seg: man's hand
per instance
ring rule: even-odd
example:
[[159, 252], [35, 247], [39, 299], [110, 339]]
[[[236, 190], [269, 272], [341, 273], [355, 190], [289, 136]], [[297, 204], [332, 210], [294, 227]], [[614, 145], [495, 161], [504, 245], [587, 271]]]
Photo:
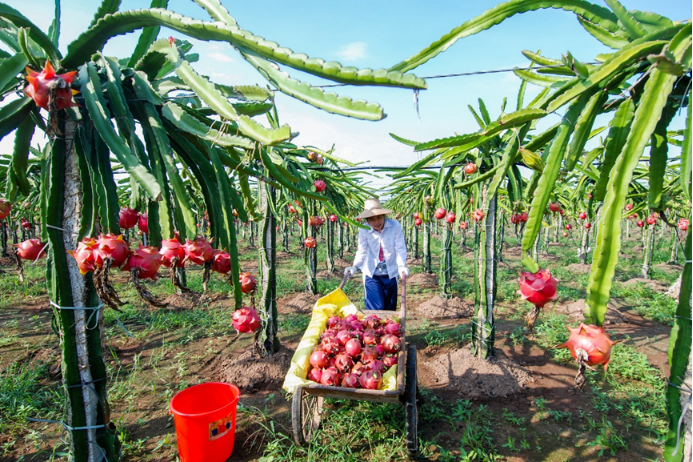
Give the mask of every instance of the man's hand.
[[354, 275], [357, 270], [357, 267], [347, 267], [346, 269], [345, 267], [344, 274], [345, 276], [350, 278]]
[[404, 278], [409, 276], [410, 272], [408, 268], [406, 267], [400, 267], [398, 270], [400, 278]]

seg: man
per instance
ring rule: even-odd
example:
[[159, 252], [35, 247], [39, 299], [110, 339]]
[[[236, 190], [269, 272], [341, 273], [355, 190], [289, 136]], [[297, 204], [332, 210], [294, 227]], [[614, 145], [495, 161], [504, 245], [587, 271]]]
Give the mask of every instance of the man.
[[352, 277], [358, 268], [363, 272], [365, 292], [365, 309], [370, 310], [397, 310], [397, 299], [398, 277], [405, 278], [410, 274], [406, 264], [407, 254], [403, 231], [400, 223], [393, 219], [384, 217], [392, 211], [382, 207], [378, 199], [372, 198], [365, 201], [364, 210], [357, 218], [364, 218], [371, 229], [367, 230], [361, 229], [359, 233], [358, 249], [355, 256], [353, 266], [345, 269], [345, 276]]

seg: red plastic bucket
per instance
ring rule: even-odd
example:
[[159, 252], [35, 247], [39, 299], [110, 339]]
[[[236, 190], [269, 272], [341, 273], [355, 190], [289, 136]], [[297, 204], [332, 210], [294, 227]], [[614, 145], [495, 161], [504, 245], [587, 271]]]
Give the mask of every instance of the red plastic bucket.
[[181, 462], [224, 462], [229, 458], [233, 451], [235, 436], [236, 412], [240, 391], [234, 384], [211, 382], [193, 386], [181, 391], [174, 396], [170, 403], [170, 410], [174, 417], [178, 448]]

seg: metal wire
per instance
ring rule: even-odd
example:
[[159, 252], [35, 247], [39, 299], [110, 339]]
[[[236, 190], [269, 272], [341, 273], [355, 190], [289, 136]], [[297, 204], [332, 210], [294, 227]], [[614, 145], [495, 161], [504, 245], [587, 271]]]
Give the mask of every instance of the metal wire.
[[[517, 70], [533, 70], [549, 68], [556, 68], [567, 67], [563, 64], [558, 65], [544, 65], [524, 67], [507, 68], [503, 69], [489, 70], [465, 72], [461, 73], [443, 74], [420, 77], [423, 79], [436, 79], [458, 77], [499, 73], [509, 72], [513, 72]], [[336, 84], [329, 84], [317, 86], [317, 88], [322, 88], [346, 86], [352, 84], [341, 83]], [[594, 62], [585, 63], [585, 64], [596, 65], [602, 63]]]
[[[69, 432], [71, 432], [83, 430], [87, 430], [103, 428], [108, 428], [108, 424], [104, 424], [89, 426], [77, 427], [73, 427], [64, 422], [60, 420], [42, 419], [27, 417], [27, 420], [35, 422], [50, 423], [56, 423], [61, 424], [62, 427]], [[94, 445], [98, 448], [101, 455], [106, 462], [110, 462], [102, 448], [94, 441], [90, 441], [89, 443]], [[65, 444], [66, 441], [61, 438], [61, 439]]]
[[63, 427], [69, 431], [74, 431], [94, 429], [103, 428], [107, 428], [107, 424], [102, 424], [98, 425], [77, 427], [73, 427], [69, 425], [63, 421], [57, 420], [43, 419], [39, 419], [28, 417], [27, 416], [27, 420], [36, 422], [55, 423], [61, 424]]
[[[51, 300], [48, 300], [50, 304], [60, 310], [94, 310], [94, 312], [90, 315], [85, 324], [87, 330], [92, 330], [99, 326], [99, 314], [101, 309], [104, 305], [103, 302], [99, 302], [99, 305], [95, 307], [71, 307], [61, 306], [57, 304]], [[97, 315], [95, 321], [92, 327], [89, 327], [89, 323], [90, 323], [94, 316]]]

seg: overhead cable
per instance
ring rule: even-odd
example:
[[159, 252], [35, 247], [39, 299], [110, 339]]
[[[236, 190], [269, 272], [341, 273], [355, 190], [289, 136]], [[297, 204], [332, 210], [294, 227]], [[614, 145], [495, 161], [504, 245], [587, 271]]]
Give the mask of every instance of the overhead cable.
[[[507, 68], [503, 69], [489, 70], [475, 71], [459, 73], [445, 74], [421, 77], [421, 78], [425, 80], [446, 78], [467, 76], [488, 74], [509, 72], [513, 72], [519, 70], [532, 70], [552, 68], [558, 68], [567, 67], [563, 64], [558, 65], [546, 65], [522, 67]], [[353, 84], [341, 83], [320, 85], [315, 87], [321, 88], [334, 87], [351, 85]], [[598, 62], [583, 63], [585, 64], [594, 65], [601, 64]]]

